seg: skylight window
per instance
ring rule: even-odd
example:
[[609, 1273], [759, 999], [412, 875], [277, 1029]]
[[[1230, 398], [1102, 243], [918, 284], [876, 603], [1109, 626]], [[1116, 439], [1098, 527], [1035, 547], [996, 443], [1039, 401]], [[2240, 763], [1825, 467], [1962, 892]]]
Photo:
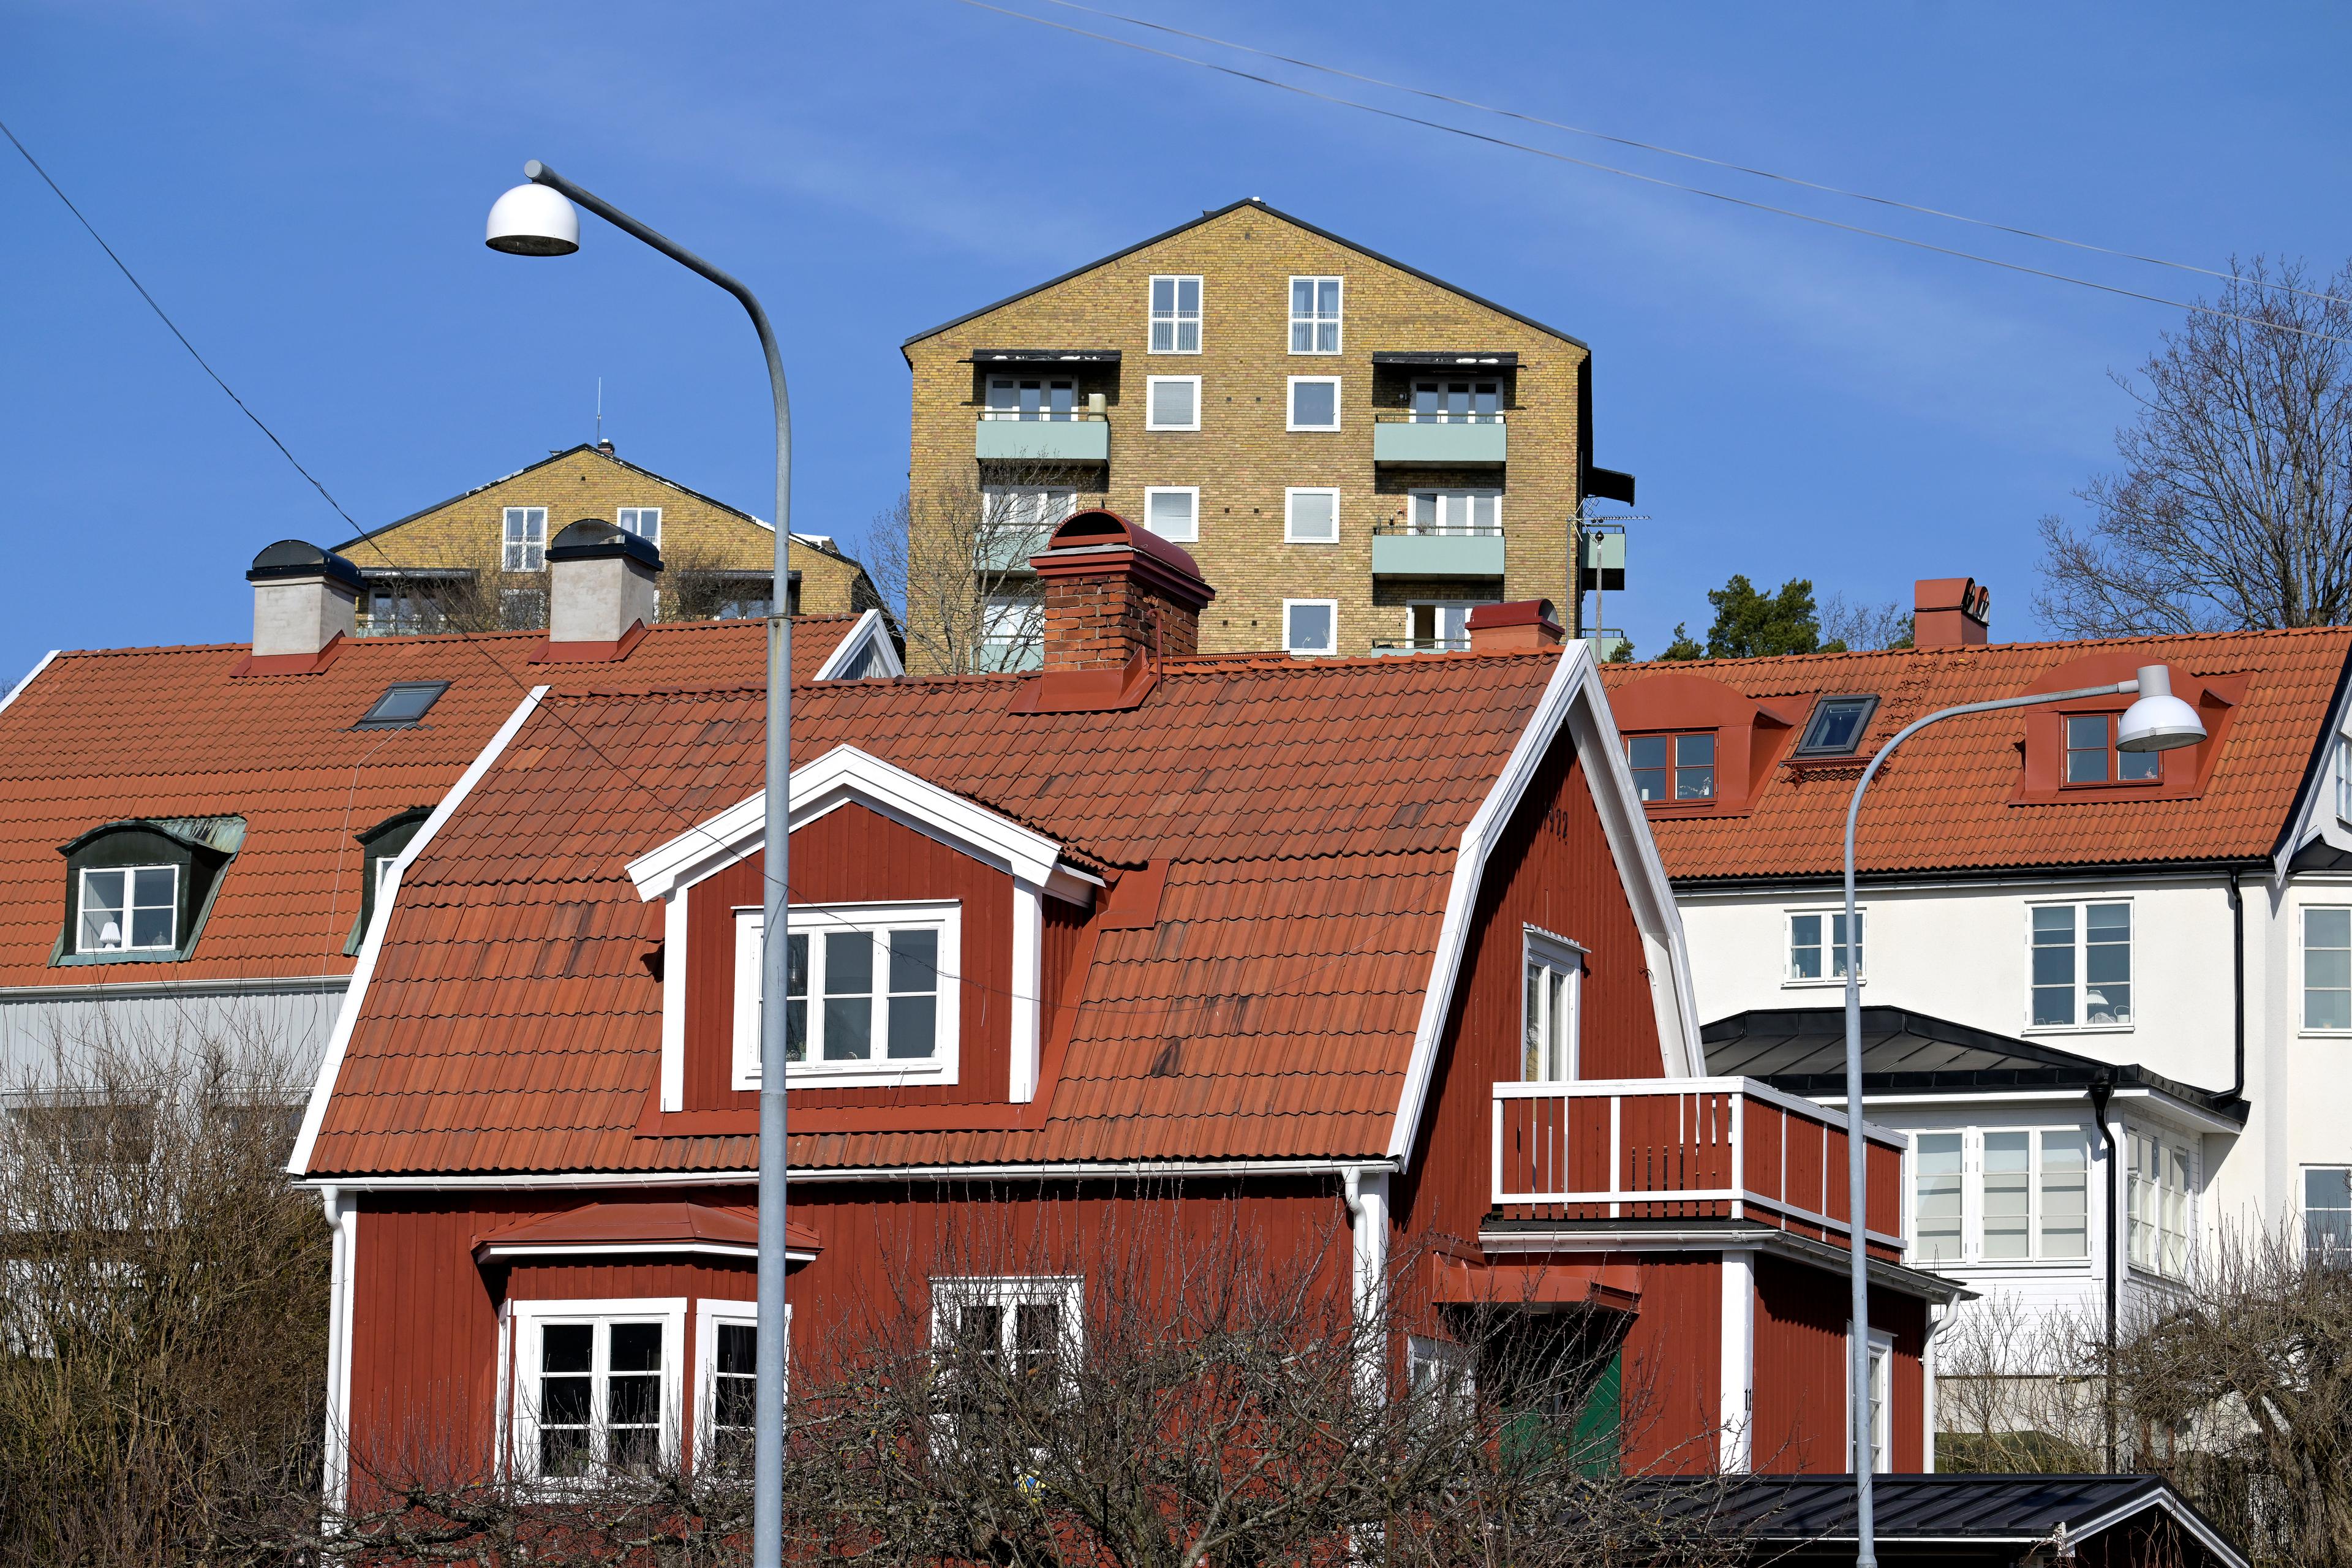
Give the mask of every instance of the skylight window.
[[407, 727], [418, 723], [448, 688], [449, 682], [418, 682], [415, 683], [396, 683], [389, 687], [357, 723], [357, 728], [383, 728]]
[[1880, 700], [1874, 695], [1825, 696], [1818, 700], [1795, 751], [1795, 755], [1811, 757], [1851, 755], [1855, 752]]

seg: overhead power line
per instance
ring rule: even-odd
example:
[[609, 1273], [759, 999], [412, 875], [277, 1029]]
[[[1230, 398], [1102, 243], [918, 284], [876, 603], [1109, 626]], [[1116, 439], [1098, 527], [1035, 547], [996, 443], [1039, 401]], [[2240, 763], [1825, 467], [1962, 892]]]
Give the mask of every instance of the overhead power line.
[[2352, 342], [2352, 339], [2311, 330], [2285, 321], [2222, 310], [2199, 301], [2180, 300], [1878, 230], [1630, 170], [1313, 89], [1271, 77], [977, 0], [952, 0], [956, 4], [1202, 68], [1299, 96], [1465, 139], [1798, 221], [2119, 297], [2332, 342]]
[[[1068, 0], [1042, 0], [1045, 4], [1279, 62], [1306, 69], [1587, 138], [1882, 206], [1927, 216], [2030, 239], [2229, 281], [2242, 281], [2238, 274], [2096, 244], [1854, 190], [1569, 123], [1357, 72]], [[2265, 281], [2263, 287], [2340, 304], [2352, 302], [2330, 293]]]

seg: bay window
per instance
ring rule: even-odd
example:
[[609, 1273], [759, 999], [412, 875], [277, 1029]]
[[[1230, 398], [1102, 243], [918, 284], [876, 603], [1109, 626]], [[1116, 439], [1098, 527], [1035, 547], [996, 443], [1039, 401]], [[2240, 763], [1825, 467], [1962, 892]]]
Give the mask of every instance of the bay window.
[[2089, 1258], [2089, 1142], [2083, 1128], [1976, 1128], [1923, 1132], [1914, 1135], [1911, 1165], [1914, 1261], [1921, 1265], [1987, 1263], [2080, 1262]]
[[2123, 1027], [2132, 1023], [2132, 905], [2116, 902], [2032, 906], [2031, 910], [2031, 1026], [2038, 1028]]
[[2184, 1139], [2148, 1129], [2133, 1129], [2126, 1133], [2126, 1146], [2128, 1163], [2127, 1255], [2133, 1268], [2177, 1279], [2186, 1277], [2191, 1257], [2191, 1223], [2196, 1185], [2195, 1157]]
[[755, 1301], [708, 1299], [698, 1303], [698, 1377], [700, 1392], [696, 1418], [695, 1455], [698, 1463], [709, 1462], [726, 1471], [747, 1473], [751, 1463], [756, 1380], [757, 1309]]
[[[957, 1082], [961, 911], [958, 903], [830, 906], [793, 904], [787, 939], [786, 1055], [795, 1084], [842, 1087], [919, 1081]], [[747, 1091], [760, 1087], [760, 989], [763, 910], [737, 909], [733, 1088]]]
[[663, 1465], [677, 1454], [679, 1378], [686, 1307], [683, 1298], [586, 1301], [531, 1300], [514, 1302], [514, 1462], [518, 1474], [541, 1479], [582, 1479], [613, 1469], [641, 1470]]

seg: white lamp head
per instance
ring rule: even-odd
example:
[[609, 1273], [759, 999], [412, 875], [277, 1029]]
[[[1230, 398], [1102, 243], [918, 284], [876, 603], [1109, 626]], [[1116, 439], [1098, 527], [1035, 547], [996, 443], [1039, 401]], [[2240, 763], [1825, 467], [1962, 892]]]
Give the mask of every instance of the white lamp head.
[[2159, 752], [2199, 743], [2207, 739], [2207, 731], [2193, 708], [2171, 693], [2167, 666], [2142, 666], [2137, 672], [2138, 697], [2117, 721], [2116, 750], [2128, 752]]
[[501, 195], [489, 212], [487, 228], [487, 245], [494, 250], [525, 256], [560, 256], [571, 254], [579, 249], [579, 222], [576, 209], [561, 193], [536, 184], [523, 184]]

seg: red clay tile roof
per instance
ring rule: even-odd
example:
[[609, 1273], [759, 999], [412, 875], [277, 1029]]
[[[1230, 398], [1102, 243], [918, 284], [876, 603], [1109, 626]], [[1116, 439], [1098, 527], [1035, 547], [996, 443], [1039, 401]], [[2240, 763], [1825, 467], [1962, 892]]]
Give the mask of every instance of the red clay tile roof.
[[[795, 764], [848, 742], [1112, 864], [1171, 861], [1157, 928], [1101, 932], [1066, 1055], [1036, 1125], [1015, 1130], [794, 1134], [796, 1167], [1370, 1156], [1386, 1150], [1464, 827], [1489, 791], [1558, 665], [1555, 656], [1522, 654], [1397, 659], [1172, 661], [1150, 698], [1133, 711], [1010, 715], [1018, 677], [977, 677], [808, 688], [794, 696]], [[641, 963], [663, 924], [625, 876], [625, 862], [756, 792], [761, 767], [759, 694], [715, 689], [638, 697], [552, 696], [406, 872], [308, 1166], [315, 1174], [751, 1169], [751, 1136], [635, 1137], [660, 1065], [660, 991]], [[1183, 1071], [1152, 1070], [1174, 1037]]]
[[[0, 987], [348, 974], [354, 962], [343, 952], [357, 910], [363, 857], [352, 836], [408, 807], [436, 805], [531, 687], [635, 689], [693, 680], [758, 680], [765, 661], [762, 622], [680, 623], [654, 628], [624, 661], [530, 666], [541, 633], [349, 638], [320, 674], [231, 678], [248, 648], [238, 644], [59, 653], [0, 715]], [[100, 825], [125, 818], [241, 816], [247, 828], [190, 958], [180, 962], [54, 967], [49, 961], [63, 926], [66, 875], [58, 847]], [[422, 725], [367, 731], [351, 727], [392, 682], [450, 681]], [[845, 615], [796, 619], [795, 672], [805, 679], [857, 619]]]
[[1719, 680], [1748, 698], [1872, 692], [1883, 697], [1854, 761], [1842, 765], [1776, 766], [1748, 816], [1710, 818], [1653, 815], [1651, 827], [1671, 878], [1807, 879], [1842, 874], [1844, 813], [1864, 763], [1899, 729], [1937, 708], [2024, 694], [2043, 673], [2090, 656], [2132, 653], [2131, 663], [2164, 663], [2197, 676], [2244, 675], [2248, 681], [2205, 791], [2196, 798], [2016, 803], [2027, 710], [1945, 721], [1908, 741], [1874, 780], [1860, 819], [1856, 862], [1864, 874], [2264, 858], [2275, 852], [2326, 734], [2352, 646], [2351, 627], [1605, 666], [1612, 696], [1651, 675], [1672, 672]]

